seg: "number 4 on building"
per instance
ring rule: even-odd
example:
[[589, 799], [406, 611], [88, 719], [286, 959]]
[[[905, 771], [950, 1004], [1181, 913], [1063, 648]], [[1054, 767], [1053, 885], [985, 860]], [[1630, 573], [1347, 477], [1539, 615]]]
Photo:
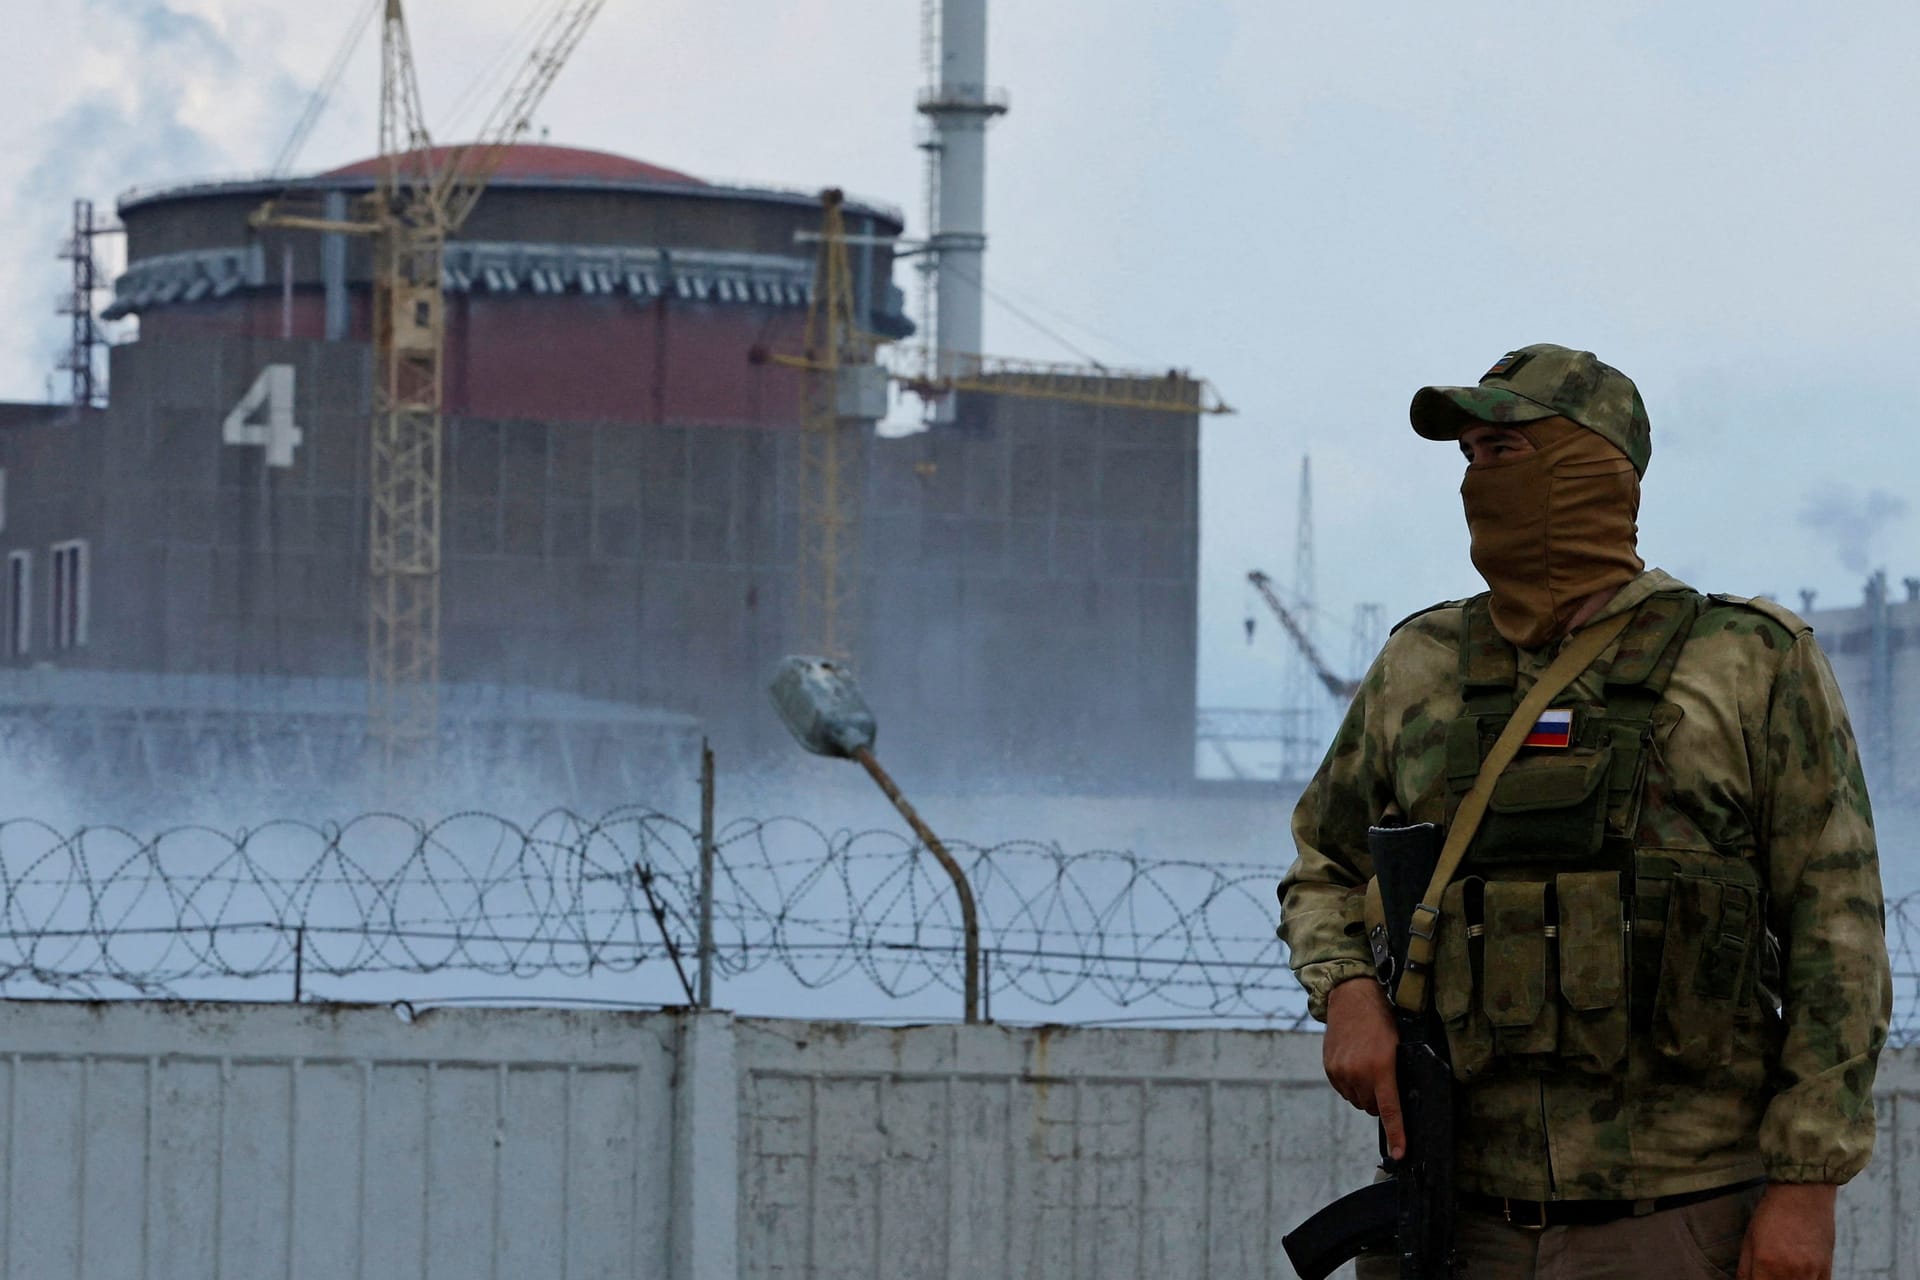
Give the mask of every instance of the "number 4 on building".
[[295, 371], [291, 364], [270, 364], [263, 369], [250, 388], [225, 419], [223, 425], [223, 443], [231, 445], [265, 447], [267, 465], [271, 467], [292, 467], [294, 460], [294, 451], [303, 442], [303, 432], [293, 423]]

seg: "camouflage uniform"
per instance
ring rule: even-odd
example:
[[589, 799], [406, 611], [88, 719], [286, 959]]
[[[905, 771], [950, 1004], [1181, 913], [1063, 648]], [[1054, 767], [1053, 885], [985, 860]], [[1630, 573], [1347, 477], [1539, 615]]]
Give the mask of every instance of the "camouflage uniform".
[[[1628, 583], [1591, 621], [1638, 610], [1625, 634], [1556, 702], [1597, 725], [1621, 699], [1608, 674], [1638, 665], [1648, 629], [1667, 623], [1676, 636], [1648, 699], [1632, 778], [1599, 783], [1606, 841], [1626, 849], [1611, 917], [1590, 875], [1569, 877], [1540, 855], [1514, 875], [1469, 859], [1450, 889], [1433, 994], [1464, 1084], [1457, 1132], [1459, 1188], [1514, 1199], [1640, 1200], [1706, 1190], [1762, 1176], [1781, 1182], [1844, 1183], [1868, 1163], [1874, 1135], [1872, 1082], [1892, 1003], [1874, 833], [1859, 761], [1838, 688], [1807, 624], [1771, 602], [1697, 594], [1656, 568]], [[1445, 826], [1463, 788], [1459, 724], [1470, 719], [1468, 672], [1504, 669], [1514, 698], [1528, 690], [1559, 649], [1518, 650], [1484, 628], [1486, 596], [1434, 606], [1400, 625], [1368, 673], [1292, 821], [1299, 857], [1282, 882], [1282, 936], [1319, 1020], [1333, 985], [1373, 973], [1362, 922], [1365, 883], [1373, 873], [1365, 831], [1385, 814]], [[1459, 893], [1484, 878], [1484, 938], [1468, 943]], [[1614, 929], [1580, 936], [1565, 924], [1584, 900]], [[1557, 890], [1561, 925], [1527, 907]]]

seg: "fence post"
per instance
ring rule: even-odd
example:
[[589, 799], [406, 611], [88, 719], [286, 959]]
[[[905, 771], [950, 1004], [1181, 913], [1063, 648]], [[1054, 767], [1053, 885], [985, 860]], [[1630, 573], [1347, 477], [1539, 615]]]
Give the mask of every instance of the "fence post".
[[703, 737], [701, 761], [701, 811], [697, 1009], [706, 1010], [713, 1006], [712, 972], [713, 950], [713, 905], [716, 851], [714, 825], [715, 791], [714, 756], [709, 743]]
[[990, 948], [982, 948], [980, 953], [981, 965], [980, 990], [981, 1008], [981, 1020], [986, 1023], [992, 1023], [991, 992], [992, 952]]
[[669, 1280], [709, 1280], [740, 1275], [741, 1124], [740, 1051], [731, 1015], [696, 1011], [681, 1016], [674, 1089], [672, 1144], [673, 1175], [669, 1180], [669, 1268]]

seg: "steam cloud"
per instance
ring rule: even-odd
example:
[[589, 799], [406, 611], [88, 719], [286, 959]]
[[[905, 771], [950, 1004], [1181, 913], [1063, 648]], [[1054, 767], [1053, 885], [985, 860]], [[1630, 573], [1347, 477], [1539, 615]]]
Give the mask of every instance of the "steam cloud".
[[1876, 488], [1862, 493], [1851, 485], [1833, 484], [1807, 494], [1799, 514], [1801, 526], [1830, 540], [1842, 565], [1852, 572], [1865, 573], [1870, 566], [1874, 541], [1887, 527], [1907, 514], [1907, 500], [1890, 491]]
[[[67, 267], [54, 259], [54, 249], [67, 238], [73, 199], [89, 195], [97, 201], [96, 217], [108, 214], [110, 196], [140, 183], [177, 180], [237, 168], [256, 161], [191, 122], [189, 106], [211, 94], [231, 98], [242, 117], [260, 108], [276, 128], [295, 119], [303, 93], [288, 74], [259, 66], [273, 60], [239, 52], [210, 21], [163, 0], [85, 0], [89, 54], [109, 60], [120, 74], [116, 84], [80, 96], [39, 132], [39, 153], [5, 203], [11, 259], [0, 272], [17, 282], [16, 295], [53, 298], [61, 289]], [[51, 369], [62, 340], [49, 306], [44, 320], [23, 316], [40, 340], [27, 344], [39, 369]]]

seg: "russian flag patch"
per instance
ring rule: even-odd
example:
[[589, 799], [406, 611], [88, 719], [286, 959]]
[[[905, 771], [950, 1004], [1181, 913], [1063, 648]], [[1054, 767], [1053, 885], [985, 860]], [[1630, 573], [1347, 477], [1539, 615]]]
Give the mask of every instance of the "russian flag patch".
[[1568, 748], [1571, 744], [1573, 725], [1573, 709], [1550, 709], [1542, 713], [1521, 745], [1528, 748]]
[[1530, 358], [1532, 353], [1524, 351], [1511, 351], [1502, 356], [1482, 377], [1482, 381], [1488, 378], [1499, 376], [1509, 376]]

